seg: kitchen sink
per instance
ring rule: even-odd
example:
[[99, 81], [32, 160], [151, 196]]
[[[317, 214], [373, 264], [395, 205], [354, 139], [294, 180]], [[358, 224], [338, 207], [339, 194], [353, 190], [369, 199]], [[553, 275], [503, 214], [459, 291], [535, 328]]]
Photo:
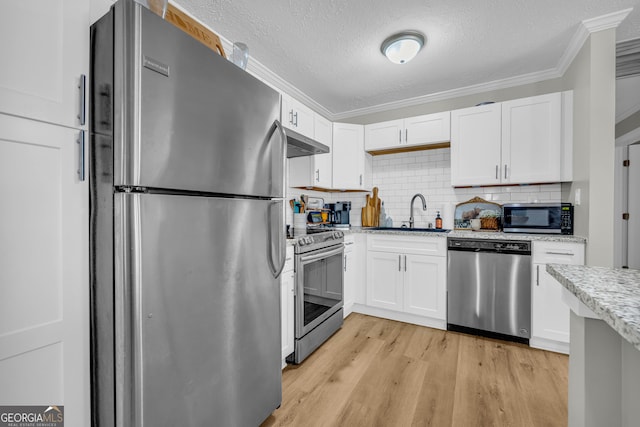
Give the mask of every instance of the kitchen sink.
[[415, 232], [432, 232], [447, 233], [451, 231], [450, 229], [423, 228], [419, 228], [397, 227], [366, 227], [365, 230], [383, 230], [392, 231]]

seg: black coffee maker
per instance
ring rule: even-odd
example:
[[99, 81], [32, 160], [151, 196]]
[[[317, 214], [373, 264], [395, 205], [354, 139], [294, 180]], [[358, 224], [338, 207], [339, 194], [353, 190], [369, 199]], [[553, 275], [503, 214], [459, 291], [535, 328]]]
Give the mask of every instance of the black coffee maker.
[[344, 202], [329, 203], [324, 205], [325, 208], [330, 210], [330, 221], [332, 226], [340, 228], [346, 228], [350, 227], [350, 217], [351, 201], [342, 201]]

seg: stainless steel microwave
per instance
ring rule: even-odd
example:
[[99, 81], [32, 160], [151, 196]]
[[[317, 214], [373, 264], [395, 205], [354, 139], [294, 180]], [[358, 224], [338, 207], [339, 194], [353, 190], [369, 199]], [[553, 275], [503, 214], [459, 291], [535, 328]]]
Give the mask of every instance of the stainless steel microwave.
[[511, 233], [538, 233], [561, 234], [573, 235], [573, 206], [569, 203], [546, 204], [534, 203], [528, 203], [526, 204], [505, 204], [502, 208], [502, 213], [503, 231]]

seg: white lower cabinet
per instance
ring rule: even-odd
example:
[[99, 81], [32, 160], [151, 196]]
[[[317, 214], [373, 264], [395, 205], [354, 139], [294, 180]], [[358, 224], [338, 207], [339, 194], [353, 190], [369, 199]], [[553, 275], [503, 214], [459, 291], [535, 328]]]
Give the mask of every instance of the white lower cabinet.
[[584, 264], [584, 245], [579, 243], [545, 242], [533, 242], [532, 296], [532, 336], [529, 344], [533, 347], [565, 353], [569, 352], [569, 328], [570, 308], [562, 301], [561, 294], [562, 286], [546, 272], [546, 264], [565, 264], [580, 265]]
[[[446, 239], [412, 236], [386, 236], [369, 236], [367, 256], [366, 306], [403, 313], [414, 317], [391, 317], [397, 320], [407, 321], [445, 329], [446, 323]], [[421, 322], [419, 318], [431, 319], [437, 322]], [[385, 313], [370, 313], [383, 316]]]
[[282, 367], [286, 366], [285, 358], [294, 351], [294, 297], [295, 283], [293, 246], [287, 246], [285, 266], [281, 275], [281, 329]]
[[355, 239], [353, 235], [345, 235], [344, 240], [345, 245], [344, 260], [344, 268], [343, 293], [344, 303], [343, 308], [345, 317], [350, 314], [355, 301], [357, 274], [357, 266], [355, 262], [356, 255], [354, 252]]

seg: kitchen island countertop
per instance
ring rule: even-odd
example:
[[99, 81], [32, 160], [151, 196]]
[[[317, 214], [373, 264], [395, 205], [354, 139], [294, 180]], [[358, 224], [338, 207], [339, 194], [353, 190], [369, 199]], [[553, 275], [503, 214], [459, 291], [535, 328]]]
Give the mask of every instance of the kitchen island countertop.
[[548, 264], [546, 269], [556, 280], [619, 334], [640, 351], [640, 270], [570, 265]]

